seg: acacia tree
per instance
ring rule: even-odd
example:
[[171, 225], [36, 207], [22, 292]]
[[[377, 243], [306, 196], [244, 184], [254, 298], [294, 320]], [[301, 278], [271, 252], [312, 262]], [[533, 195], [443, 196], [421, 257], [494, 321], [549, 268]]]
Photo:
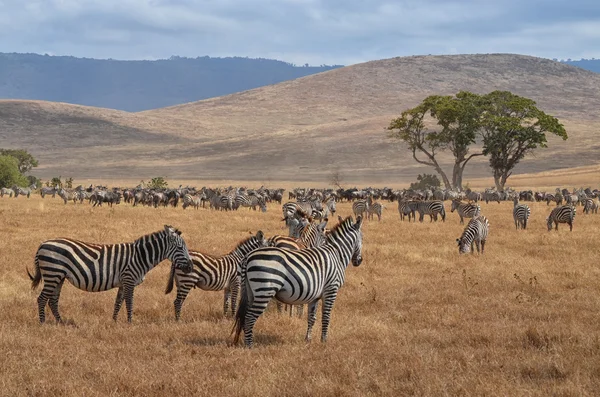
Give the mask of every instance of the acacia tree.
[[[413, 154], [413, 158], [419, 163], [433, 167], [441, 177], [447, 190], [452, 188], [460, 190], [462, 185], [462, 176], [466, 165], [472, 157], [483, 155], [482, 151], [469, 154], [469, 147], [475, 142], [481, 114], [481, 97], [466, 91], [462, 91], [454, 96], [429, 96], [417, 107], [404, 111], [400, 117], [392, 120], [387, 129], [390, 136], [401, 140], [406, 143]], [[454, 164], [451, 183], [436, 157], [439, 152], [448, 150], [454, 155]], [[433, 128], [427, 128], [433, 123], [438, 125]]]
[[551, 133], [561, 137], [564, 141], [568, 138], [565, 128], [555, 117], [548, 115], [536, 107], [535, 101], [511, 93], [507, 91], [494, 91], [482, 97], [482, 107], [483, 111], [481, 119], [481, 134], [483, 141], [483, 154], [489, 157], [489, 162], [492, 169], [497, 191], [503, 191], [507, 180], [515, 166], [528, 154], [538, 147], [547, 147], [546, 133]]
[[18, 169], [21, 174], [24, 174], [29, 171], [34, 167], [38, 167], [38, 162], [31, 154], [24, 150], [20, 149], [0, 149], [0, 155], [9, 156], [14, 157], [18, 162]]

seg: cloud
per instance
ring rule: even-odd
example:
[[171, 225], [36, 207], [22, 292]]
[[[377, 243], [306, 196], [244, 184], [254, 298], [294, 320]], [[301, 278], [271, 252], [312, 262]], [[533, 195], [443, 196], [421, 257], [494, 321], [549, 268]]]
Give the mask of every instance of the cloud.
[[476, 0], [457, 1], [431, 0], [413, 1], [357, 0], [27, 0], [0, 0], [0, 49], [10, 52], [50, 52], [57, 54], [101, 58], [128, 59], [150, 59], [167, 58], [172, 55], [189, 56], [242, 56], [276, 58], [299, 64], [348, 64], [403, 55], [430, 54], [510, 52], [553, 58], [600, 57], [599, 38], [600, 14], [595, 1], [573, 1], [567, 4], [540, 0], [523, 1], [509, 0], [491, 2]]

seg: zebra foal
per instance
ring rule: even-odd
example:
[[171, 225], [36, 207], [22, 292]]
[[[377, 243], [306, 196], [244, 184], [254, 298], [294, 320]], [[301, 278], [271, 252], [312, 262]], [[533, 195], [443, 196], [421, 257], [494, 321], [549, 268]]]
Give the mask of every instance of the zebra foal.
[[177, 294], [174, 302], [175, 318], [178, 322], [180, 318], [182, 306], [191, 289], [196, 287], [206, 291], [219, 291], [224, 290], [224, 303], [223, 309], [226, 316], [231, 302], [231, 314], [235, 316], [235, 309], [239, 288], [238, 272], [241, 262], [249, 253], [258, 248], [268, 246], [262, 231], [258, 231], [255, 236], [250, 237], [240, 242], [229, 254], [222, 256], [214, 256], [193, 250], [189, 251], [193, 265], [193, 270], [187, 273], [172, 266], [165, 294], [172, 292], [174, 281], [177, 287]]
[[241, 284], [241, 298], [234, 327], [234, 343], [238, 342], [243, 330], [246, 347], [253, 347], [253, 329], [257, 320], [264, 311], [272, 297], [286, 304], [308, 304], [309, 308], [306, 340], [310, 342], [312, 329], [316, 319], [316, 311], [319, 300], [323, 300], [321, 341], [326, 342], [332, 308], [336, 299], [339, 289], [344, 284], [346, 268], [351, 261], [354, 266], [359, 266], [362, 261], [362, 218], [358, 217], [355, 224], [350, 216], [344, 220], [331, 230], [324, 246], [295, 251], [278, 248], [261, 248], [251, 253], [242, 265]]
[[134, 287], [142, 282], [147, 272], [164, 260], [169, 259], [175, 267], [187, 272], [192, 271], [192, 264], [188, 250], [180, 231], [166, 224], [163, 230], [143, 236], [133, 242], [110, 245], [93, 244], [66, 238], [48, 240], [41, 244], [35, 255], [35, 272], [33, 276], [26, 270], [32, 282], [32, 289], [36, 288], [43, 279], [43, 288], [37, 300], [40, 324], [45, 322], [45, 308], [48, 303], [57, 322], [62, 323], [58, 308], [58, 302], [65, 279], [78, 288], [89, 292], [99, 292], [118, 287], [113, 316], [115, 322], [124, 299], [126, 304], [128, 322], [132, 321]]

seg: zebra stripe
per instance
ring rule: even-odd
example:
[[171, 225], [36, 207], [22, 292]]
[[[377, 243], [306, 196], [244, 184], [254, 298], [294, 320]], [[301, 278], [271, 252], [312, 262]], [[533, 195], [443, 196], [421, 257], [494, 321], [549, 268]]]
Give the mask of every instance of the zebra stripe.
[[174, 302], [175, 318], [178, 322], [180, 318], [182, 306], [191, 289], [196, 287], [206, 291], [219, 291], [224, 290], [224, 298], [223, 311], [226, 316], [231, 302], [231, 314], [235, 316], [235, 307], [239, 290], [239, 282], [238, 271], [242, 261], [249, 253], [258, 248], [268, 246], [262, 231], [258, 231], [256, 235], [241, 241], [229, 254], [222, 256], [215, 256], [192, 250], [189, 251], [191, 259], [194, 265], [192, 272], [186, 273], [179, 269], [172, 267], [166, 289], [165, 294], [172, 292], [174, 281], [177, 287], [177, 295]]
[[548, 231], [552, 231], [552, 224], [555, 223], [555, 230], [558, 230], [558, 223], [567, 223], [570, 227], [571, 232], [573, 228], [573, 224], [576, 213], [576, 208], [569, 205], [562, 205], [554, 208], [549, 215], [547, 219], [547, 223]]
[[513, 217], [517, 231], [519, 228], [526, 229], [528, 220], [529, 216], [530, 218], [531, 211], [528, 205], [523, 204], [519, 204], [519, 200], [516, 196], [514, 199]]
[[424, 215], [426, 214], [430, 216], [430, 221], [435, 220], [437, 223], [438, 214], [441, 215], [442, 221], [446, 222], [445, 221], [445, 216], [446, 214], [443, 202], [438, 200], [433, 201], [417, 201], [417, 210], [420, 215], [419, 221], [423, 223]]
[[464, 218], [472, 218], [477, 215], [479, 215], [481, 211], [481, 207], [477, 204], [467, 203], [463, 203], [459, 200], [452, 200], [451, 212], [454, 212], [456, 210], [460, 218], [460, 224], [464, 224]]
[[47, 302], [58, 323], [62, 322], [58, 308], [58, 301], [65, 278], [77, 288], [90, 292], [106, 291], [118, 287], [113, 316], [115, 322], [124, 299], [126, 303], [128, 323], [132, 321], [134, 287], [142, 282], [147, 272], [164, 260], [169, 259], [175, 267], [190, 272], [192, 265], [188, 250], [179, 230], [165, 224], [164, 230], [143, 236], [132, 243], [125, 243], [110, 245], [92, 244], [65, 238], [45, 241], [38, 249], [35, 258], [35, 276], [27, 272], [32, 282], [32, 289], [36, 288], [43, 278], [44, 286], [37, 300], [40, 324], [45, 322], [45, 307]]
[[408, 216], [409, 223], [412, 215], [413, 220], [416, 221], [416, 212], [418, 205], [418, 201], [406, 200], [399, 200], [398, 203], [398, 210], [400, 215], [400, 219], [403, 221], [405, 216]]
[[245, 342], [248, 347], [253, 346], [253, 327], [259, 317], [264, 311], [272, 297], [289, 304], [309, 304], [308, 324], [306, 340], [310, 341], [312, 328], [316, 320], [316, 311], [319, 299], [323, 300], [321, 341], [326, 342], [332, 307], [336, 299], [339, 288], [344, 284], [346, 267], [351, 261], [354, 266], [359, 266], [362, 261], [362, 234], [361, 230], [362, 218], [358, 217], [355, 224], [350, 216], [331, 230], [327, 237], [327, 242], [324, 246], [297, 251], [275, 248], [262, 248], [251, 253], [243, 264], [241, 277], [242, 287], [241, 298], [235, 324], [235, 344], [239, 341], [240, 333], [244, 330]]
[[237, 195], [235, 198], [236, 207], [242, 206], [243, 207], [248, 207], [249, 209], [256, 210], [258, 206], [264, 213], [267, 209], [266, 204], [264, 199], [254, 195], [250, 196], [241, 195]]
[[473, 254], [473, 246], [475, 242], [477, 252], [483, 254], [485, 245], [489, 231], [489, 222], [487, 218], [482, 215], [477, 215], [471, 219], [465, 228], [460, 238], [456, 240], [459, 248], [459, 254], [471, 252]]

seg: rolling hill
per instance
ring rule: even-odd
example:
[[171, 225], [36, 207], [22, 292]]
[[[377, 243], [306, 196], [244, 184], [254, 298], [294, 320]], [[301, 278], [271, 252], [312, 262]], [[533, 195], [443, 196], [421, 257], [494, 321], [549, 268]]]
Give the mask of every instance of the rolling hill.
[[[4, 147], [24, 147], [40, 159], [41, 166], [34, 172], [45, 178], [60, 175], [78, 178], [136, 180], [158, 175], [187, 180], [249, 180], [263, 182], [279, 180], [326, 182], [334, 170], [339, 170], [343, 180], [354, 183], [404, 183], [414, 179], [416, 174], [430, 170], [415, 163], [408, 152], [387, 138], [384, 129], [391, 119], [431, 94], [453, 94], [462, 89], [482, 93], [498, 89], [511, 91], [536, 100], [542, 109], [560, 118], [567, 128], [570, 138], [567, 142], [551, 139], [549, 148], [526, 160], [517, 168], [517, 174], [596, 164], [599, 145], [595, 136], [600, 124], [600, 75], [558, 62], [528, 56], [505, 54], [422, 56], [404, 57], [374, 61], [333, 70], [244, 92], [182, 105], [135, 113], [57, 103], [24, 101], [0, 101], [0, 135]], [[491, 175], [484, 158], [469, 166], [464, 180]]]

